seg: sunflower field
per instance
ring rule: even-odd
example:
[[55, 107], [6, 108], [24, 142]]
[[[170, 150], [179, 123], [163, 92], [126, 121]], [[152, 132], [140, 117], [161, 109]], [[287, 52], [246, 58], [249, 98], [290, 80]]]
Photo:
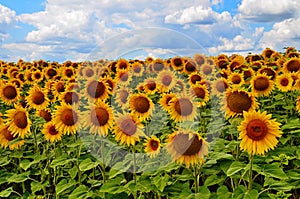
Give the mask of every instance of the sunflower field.
[[148, 57], [144, 60], [129, 60], [125, 59], [76, 62], [68, 61], [61, 63], [41, 60], [29, 62], [20, 59], [17, 63], [0, 61], [0, 186], [0, 198], [127, 198], [141, 199], [204, 198], [250, 198], [288, 198], [295, 199], [300, 198], [300, 53], [293, 47], [288, 47], [282, 52], [277, 52], [269, 48], [264, 49], [261, 54], [249, 54], [245, 57], [239, 54], [211, 56], [196, 54], [192, 57], [176, 56], [165, 59]]

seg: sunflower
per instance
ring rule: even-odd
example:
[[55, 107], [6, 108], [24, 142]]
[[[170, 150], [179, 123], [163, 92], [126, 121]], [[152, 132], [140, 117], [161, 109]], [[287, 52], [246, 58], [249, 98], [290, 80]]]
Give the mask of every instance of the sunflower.
[[124, 70], [128, 70], [129, 69], [129, 65], [130, 65], [126, 59], [125, 59], [122, 58], [118, 60], [116, 64], [116, 69], [117, 71]]
[[28, 113], [23, 107], [14, 105], [16, 106], [12, 109], [8, 110], [7, 111], [5, 115], [7, 117], [6, 122], [7, 125], [8, 123], [8, 130], [11, 131], [12, 135], [23, 138], [28, 136], [30, 133], [30, 131], [31, 121], [29, 120]]
[[10, 105], [18, 101], [19, 97], [20, 97], [19, 90], [15, 84], [11, 82], [7, 82], [5, 83], [1, 83], [0, 86], [0, 97], [5, 104]]
[[279, 126], [282, 125], [274, 120], [276, 119], [271, 119], [273, 115], [269, 114], [267, 116], [267, 112], [265, 111], [261, 113], [260, 111], [256, 112], [257, 111], [252, 111], [248, 112], [244, 111], [243, 115], [244, 119], [238, 127], [239, 132], [240, 130], [239, 139], [241, 139], [240, 147], [242, 150], [246, 150], [250, 154], [257, 155], [255, 154], [261, 155], [265, 155], [263, 154], [273, 148], [277, 145], [278, 141], [276, 138], [281, 136], [282, 132], [281, 133]]
[[69, 104], [65, 104], [63, 103], [62, 105], [58, 106], [54, 113], [53, 120], [54, 123], [57, 130], [62, 132], [62, 134], [75, 134], [78, 129], [79, 131], [80, 125], [80, 116], [79, 112], [70, 105]]
[[25, 76], [25, 82], [28, 84], [33, 84], [34, 83], [34, 79], [31, 77], [33, 77], [32, 73], [34, 72], [28, 70], [24, 72], [26, 73], [24, 74]]
[[214, 71], [214, 66], [209, 64], [203, 64], [200, 68], [201, 75], [202, 73], [204, 76], [208, 76], [212, 74]]
[[199, 99], [198, 102], [198, 107], [202, 107], [202, 106], [206, 105], [206, 104], [209, 100], [209, 93], [206, 85], [196, 84], [198, 85], [193, 85], [191, 88], [191, 93], [197, 98], [195, 99]]
[[96, 71], [95, 70], [92, 66], [88, 65], [83, 65], [81, 66], [82, 74], [83, 78], [88, 79], [94, 77], [96, 75]]
[[28, 97], [27, 95], [26, 97], [26, 101], [30, 108], [33, 108], [37, 110], [44, 109], [47, 107], [49, 100], [47, 97], [46, 91], [45, 93], [38, 85], [34, 85], [29, 91]]
[[271, 80], [274, 80], [276, 77], [276, 73], [272, 68], [264, 66], [265, 67], [260, 68], [257, 72], [257, 74], [262, 74], [266, 73], [266, 75], [270, 77]]
[[271, 58], [273, 53], [275, 53], [275, 51], [269, 48], [267, 48], [263, 50], [262, 55], [265, 60], [270, 59]]
[[58, 131], [54, 123], [55, 122], [49, 121], [51, 122], [46, 123], [43, 127], [42, 131], [41, 131], [44, 136], [47, 142], [48, 141], [52, 143], [58, 141], [60, 141], [62, 138], [62, 131]]
[[291, 90], [292, 88], [293, 79], [290, 74], [284, 73], [285, 74], [278, 75], [276, 78], [275, 83], [278, 89], [284, 92], [287, 92]]
[[185, 73], [185, 74], [189, 74], [197, 71], [197, 65], [195, 61], [189, 58], [190, 59], [186, 59], [188, 60], [184, 63], [183, 70]]
[[145, 79], [143, 83], [142, 81], [143, 88], [145, 93], [150, 94], [152, 94], [156, 93], [159, 88], [159, 85], [157, 85], [157, 80], [153, 78], [147, 78], [146, 81]]
[[122, 106], [127, 103], [129, 97], [131, 93], [131, 90], [129, 88], [123, 87], [119, 87], [121, 88], [116, 89], [116, 102], [121, 106]]
[[12, 78], [14, 79], [10, 79], [10, 82], [16, 85], [16, 86], [19, 90], [22, 86], [22, 84], [21, 80], [20, 80], [16, 78]]
[[43, 73], [45, 74], [46, 79], [51, 79], [55, 77], [58, 73], [56, 68], [53, 66], [49, 66], [43, 69]]
[[173, 93], [174, 92], [182, 93], [186, 91], [186, 83], [183, 79], [177, 78], [176, 83], [173, 89]]
[[202, 54], [195, 54], [194, 57], [194, 59], [198, 66], [200, 66], [206, 62], [206, 56]]
[[231, 60], [228, 65], [228, 69], [232, 72], [236, 70], [238, 68], [245, 62], [245, 58], [244, 57], [240, 55], [236, 55], [233, 59], [232, 57]]
[[244, 78], [242, 73], [237, 72], [233, 72], [229, 75], [228, 80], [229, 84], [235, 87], [238, 87], [244, 84]]
[[98, 133], [99, 136], [107, 136], [109, 131], [112, 127], [114, 123], [113, 114], [113, 112], [110, 106], [102, 102], [96, 102], [98, 103], [89, 106], [88, 110], [84, 111], [82, 115], [84, 120], [83, 127], [88, 128], [89, 126], [89, 131], [92, 133]]
[[65, 83], [63, 80], [58, 80], [60, 81], [51, 81], [52, 84], [51, 88], [52, 94], [56, 97], [60, 97], [58, 96], [66, 90]]
[[0, 144], [2, 148], [7, 148], [9, 145], [9, 149], [11, 150], [18, 149], [22, 146], [24, 145], [25, 141], [23, 140], [21, 140], [12, 144], [10, 144], [10, 141], [16, 140], [17, 136], [13, 135], [11, 131], [9, 130], [8, 129], [8, 125], [5, 125], [0, 127]]
[[196, 102], [194, 100], [195, 98], [191, 96], [182, 94], [177, 97], [172, 98], [170, 102], [169, 101], [170, 104], [169, 111], [171, 118], [177, 122], [185, 121], [187, 120], [191, 120], [193, 121], [197, 116], [197, 111], [196, 113], [197, 106]]
[[167, 111], [169, 111], [170, 105], [170, 101], [175, 97], [177, 96], [173, 93], [163, 93], [161, 96], [160, 101], [159, 99], [159, 104]]
[[90, 80], [86, 82], [85, 89], [85, 94], [88, 98], [88, 99], [92, 101], [103, 100], [107, 99], [108, 95], [108, 86], [106, 82], [101, 80], [98, 81], [93, 79], [90, 79]]
[[283, 68], [285, 73], [294, 72], [298, 72], [300, 69], [300, 59], [298, 58], [291, 58], [293, 59], [288, 59], [285, 63], [284, 61]]
[[156, 73], [160, 73], [159, 72], [164, 70], [165, 66], [164, 65], [164, 61], [162, 59], [158, 58], [154, 60], [151, 65], [151, 70]]
[[175, 70], [179, 71], [183, 70], [184, 61], [183, 60], [181, 57], [173, 57], [171, 60], [171, 67]]
[[36, 71], [35, 71], [32, 73], [31, 74], [32, 77], [31, 77], [35, 83], [41, 82], [43, 80], [44, 76], [42, 72], [38, 70]]
[[43, 118], [46, 122], [50, 122], [52, 119], [52, 113], [50, 109], [46, 108], [47, 109], [41, 109], [37, 111], [37, 114], [38, 116]]
[[74, 69], [71, 67], [64, 67], [60, 70], [62, 70], [62, 77], [66, 79], [70, 79], [74, 77], [76, 74], [75, 69]]
[[250, 81], [255, 74], [254, 70], [251, 68], [245, 68], [247, 69], [243, 69], [242, 72], [244, 79], [245, 84], [251, 83], [250, 82]]
[[192, 85], [193, 85], [202, 81], [203, 79], [203, 78], [200, 74], [200, 73], [196, 71], [197, 72], [194, 72], [190, 74], [189, 73], [188, 80], [189, 84]]
[[172, 71], [166, 70], [164, 70], [160, 72], [159, 73], [157, 77], [157, 82], [159, 85], [160, 91], [164, 92], [168, 92], [170, 90], [175, 86], [176, 82], [176, 77]]
[[155, 136], [154, 135], [152, 136], [147, 138], [146, 142], [144, 144], [144, 150], [149, 157], [150, 155], [150, 158], [154, 158], [155, 157], [159, 154], [161, 146], [160, 140]]
[[236, 88], [232, 88], [234, 89], [228, 89], [225, 94], [223, 102], [224, 102], [223, 110], [225, 110], [226, 111], [225, 116], [226, 114], [226, 118], [228, 118], [232, 116], [236, 116], [244, 114], [243, 113], [243, 111], [250, 111], [255, 110], [258, 106], [256, 100], [252, 94], [247, 92], [243, 90], [240, 90]]
[[228, 83], [227, 79], [221, 78], [217, 78], [219, 79], [214, 80], [212, 84], [212, 95], [219, 95], [226, 92], [226, 91], [229, 87], [229, 83]]
[[136, 115], [141, 121], [142, 121], [149, 118], [151, 116], [154, 106], [153, 102], [152, 101], [146, 94], [140, 93], [134, 93], [136, 94], [132, 94], [129, 98], [129, 108], [132, 114]]
[[143, 64], [139, 62], [135, 62], [131, 65], [131, 69], [133, 76], [140, 77], [143, 75], [145, 69], [144, 68]]
[[120, 144], [127, 144], [127, 146], [134, 145], [135, 145], [136, 141], [140, 141], [140, 137], [145, 136], [145, 135], [142, 129], [143, 129], [143, 126], [139, 121], [134, 115], [126, 114], [123, 115], [119, 115], [116, 119], [116, 125], [113, 132], [114, 132], [116, 141], [120, 142]]
[[191, 165], [201, 164], [204, 162], [204, 156], [208, 156], [208, 143], [196, 133], [186, 130], [183, 131], [181, 130], [177, 131], [176, 131], [168, 136], [166, 148], [168, 153], [171, 154], [172, 160], [175, 161], [180, 164], [185, 164], [188, 169]]
[[131, 83], [132, 78], [132, 74], [127, 70], [119, 70], [116, 75], [115, 80], [116, 81], [118, 85], [129, 85], [130, 81]]
[[271, 93], [274, 87], [274, 83], [271, 79], [270, 81], [270, 77], [265, 74], [259, 74], [257, 75], [251, 79], [250, 83], [251, 83], [252, 92], [254, 96], [263, 96], [261, 95], [267, 96]]
[[75, 105], [79, 105], [80, 101], [80, 96], [78, 92], [74, 91], [70, 91], [66, 90], [65, 92], [61, 93], [59, 97], [60, 101], [61, 101], [67, 104]]

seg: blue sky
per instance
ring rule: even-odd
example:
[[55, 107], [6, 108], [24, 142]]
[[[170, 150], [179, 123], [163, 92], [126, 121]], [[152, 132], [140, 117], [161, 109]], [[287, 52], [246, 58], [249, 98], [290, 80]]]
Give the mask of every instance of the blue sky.
[[105, 0], [46, 0], [0, 0], [0, 59], [15, 62], [21, 59], [28, 61], [43, 59], [45, 60], [63, 62], [67, 60], [77, 61], [106, 58], [115, 59], [122, 57], [132, 59], [136, 58], [143, 59], [149, 56], [155, 57], [188, 56], [198, 52], [210, 55], [239, 53], [245, 55], [249, 53], [261, 53], [264, 48], [269, 47], [278, 51], [283, 51], [283, 47], [292, 46], [300, 49], [300, 33], [297, 28], [300, 24], [300, 0], [287, 0], [283, 1], [275, 0], [192, 0], [187, 1], [177, 0], [154, 0], [150, 1], [142, 0], [117, 0], [113, 1]]

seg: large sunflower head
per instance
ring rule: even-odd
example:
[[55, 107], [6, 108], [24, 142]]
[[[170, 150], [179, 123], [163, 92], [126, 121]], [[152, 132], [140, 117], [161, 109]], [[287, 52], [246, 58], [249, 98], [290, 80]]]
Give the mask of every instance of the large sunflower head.
[[49, 100], [45, 91], [41, 89], [38, 85], [34, 85], [29, 91], [28, 97], [27, 95], [26, 97], [26, 101], [30, 108], [33, 108], [37, 110], [44, 109], [47, 107]]
[[86, 95], [91, 101], [104, 100], [108, 97], [108, 86], [106, 82], [101, 80], [98, 81], [93, 79], [90, 79], [90, 80], [86, 82], [85, 89], [85, 93]]
[[291, 76], [292, 75], [288, 73], [284, 73], [282, 74], [277, 76], [275, 82], [276, 85], [278, 89], [284, 92], [287, 92], [291, 90], [292, 89], [293, 79]]
[[187, 95], [182, 94], [178, 96], [171, 99], [170, 104], [169, 111], [171, 118], [177, 122], [179, 122], [189, 120], [194, 121], [194, 120], [197, 116], [197, 111], [196, 113], [197, 105], [197, 104], [194, 97]]
[[152, 136], [147, 138], [146, 142], [144, 144], [144, 150], [148, 156], [150, 156], [152, 158], [156, 157], [159, 154], [161, 146], [160, 140], [155, 136], [154, 135]]
[[300, 58], [291, 58], [293, 59], [289, 59], [285, 61], [283, 65], [284, 71], [284, 72], [288, 73], [289, 72], [298, 72], [300, 69]]
[[188, 80], [189, 78], [189, 83], [192, 85], [194, 85], [202, 81], [203, 79], [203, 78], [199, 72], [194, 72], [190, 74], [189, 73]]
[[19, 90], [16, 85], [11, 82], [6, 82], [8, 83], [1, 83], [0, 86], [0, 98], [5, 104], [10, 105], [18, 101], [19, 97], [20, 97]]
[[19, 106], [15, 106], [13, 109], [7, 110], [6, 114], [4, 115], [7, 117], [6, 122], [7, 125], [8, 123], [8, 130], [11, 131], [12, 135], [23, 138], [27, 137], [30, 133], [30, 131], [31, 121], [29, 120], [28, 113], [23, 107]]
[[266, 111], [262, 112], [251, 111], [247, 112], [245, 110], [243, 114], [244, 118], [237, 130], [240, 130], [239, 139], [242, 139], [240, 144], [240, 148], [247, 151], [250, 154], [257, 155], [255, 154], [261, 155], [265, 155], [263, 154], [273, 148], [277, 145], [278, 141], [276, 138], [281, 136], [282, 132], [281, 132], [279, 127], [280, 123], [276, 122], [275, 119], [271, 119], [272, 115], [267, 113]]
[[192, 165], [202, 164], [204, 161], [204, 156], [208, 156], [208, 144], [204, 139], [200, 137], [197, 133], [185, 130], [180, 130], [173, 133], [168, 136], [166, 148], [168, 153], [171, 154], [172, 160], [178, 162], [176, 163], [185, 164], [187, 168]]
[[143, 129], [143, 125], [140, 122], [134, 115], [129, 114], [125, 114], [123, 115], [119, 115], [116, 119], [116, 125], [114, 129], [114, 132], [116, 141], [120, 142], [120, 144], [126, 144], [127, 146], [134, 145], [136, 144], [137, 143], [135, 142], [140, 140], [140, 137], [145, 136], [145, 135], [142, 129]]
[[176, 82], [176, 78], [175, 74], [171, 71], [167, 70], [164, 70], [160, 72], [159, 73], [157, 77], [157, 83], [159, 84], [160, 88], [161, 91], [163, 92], [167, 92], [173, 88], [175, 86]]
[[273, 53], [275, 53], [275, 51], [269, 48], [267, 48], [263, 50], [262, 55], [265, 60], [267, 60], [271, 58]]
[[109, 131], [112, 127], [114, 123], [113, 112], [110, 106], [102, 102], [97, 102], [96, 104], [90, 105], [89, 109], [84, 112], [83, 115], [83, 125], [85, 128], [89, 128], [89, 132], [94, 133], [98, 133], [99, 136], [107, 136]]
[[173, 93], [163, 93], [159, 101], [159, 104], [167, 111], [169, 111], [170, 105], [170, 101], [175, 97], [177, 96]]
[[225, 108], [226, 114], [225, 112], [226, 118], [228, 118], [232, 116], [238, 116], [243, 114], [243, 111], [250, 111], [255, 110], [258, 106], [256, 100], [252, 94], [247, 92], [243, 90], [240, 90], [236, 88], [232, 89], [228, 89], [226, 92], [226, 95], [223, 97], [225, 98], [223, 102], [224, 102], [223, 111]]
[[14, 136], [10, 130], [8, 130], [8, 125], [1, 125], [0, 130], [0, 144], [2, 148], [7, 148], [9, 145], [9, 149], [11, 150], [18, 149], [25, 144], [24, 140], [21, 140], [12, 144], [9, 143], [17, 138], [17, 137], [15, 134]]
[[66, 91], [60, 94], [59, 99], [63, 102], [67, 104], [76, 105], [78, 105], [80, 102], [80, 96], [78, 92], [74, 91], [66, 90]]
[[185, 74], [189, 74], [197, 71], [197, 66], [196, 62], [192, 59], [188, 58], [190, 59], [186, 59], [188, 60], [184, 63], [183, 70], [185, 73]]
[[233, 72], [229, 75], [228, 80], [229, 84], [230, 84], [235, 87], [238, 87], [244, 84], [244, 80], [243, 73], [235, 72]]
[[47, 142], [48, 141], [52, 143], [53, 142], [60, 141], [62, 138], [62, 131], [57, 130], [57, 128], [53, 122], [51, 121], [47, 123], [43, 126], [42, 132]]
[[37, 114], [38, 116], [43, 118], [46, 122], [46, 123], [51, 121], [52, 119], [52, 114], [51, 110], [46, 108], [47, 109], [41, 109], [37, 111]]
[[140, 93], [135, 93], [137, 94], [132, 94], [129, 98], [129, 108], [132, 114], [136, 115], [141, 121], [150, 118], [151, 115], [153, 110], [154, 105], [152, 101], [146, 94]]
[[263, 96], [261, 95], [268, 96], [270, 94], [274, 87], [274, 83], [271, 79], [270, 81], [270, 77], [265, 74], [259, 74], [257, 75], [250, 80], [251, 84], [252, 92], [254, 96]]
[[77, 132], [80, 128], [80, 116], [79, 112], [70, 105], [69, 104], [65, 104], [63, 103], [62, 105], [58, 106], [54, 113], [53, 120], [54, 123], [57, 130], [62, 132], [64, 134], [76, 134], [76, 130]]
[[268, 76], [269, 76], [271, 80], [274, 80], [276, 77], [276, 72], [271, 67], [267, 67], [265, 66], [261, 68], [256, 72], [260, 74], [264, 74], [264, 73]]

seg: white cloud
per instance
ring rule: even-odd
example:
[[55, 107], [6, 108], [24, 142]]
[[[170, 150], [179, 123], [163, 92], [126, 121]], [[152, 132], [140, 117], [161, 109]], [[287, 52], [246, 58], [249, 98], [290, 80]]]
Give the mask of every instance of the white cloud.
[[263, 0], [243, 0], [241, 4], [239, 5], [238, 10], [240, 14], [239, 15], [241, 18], [247, 20], [255, 22], [277, 22], [297, 16], [299, 13], [300, 1], [298, 0], [287, 0], [281, 1], [267, 0], [261, 1]]
[[0, 4], [0, 42], [2, 42], [9, 37], [8, 30], [14, 26], [16, 22], [15, 15], [16, 17], [16, 15], [15, 11], [11, 10], [8, 8]]

